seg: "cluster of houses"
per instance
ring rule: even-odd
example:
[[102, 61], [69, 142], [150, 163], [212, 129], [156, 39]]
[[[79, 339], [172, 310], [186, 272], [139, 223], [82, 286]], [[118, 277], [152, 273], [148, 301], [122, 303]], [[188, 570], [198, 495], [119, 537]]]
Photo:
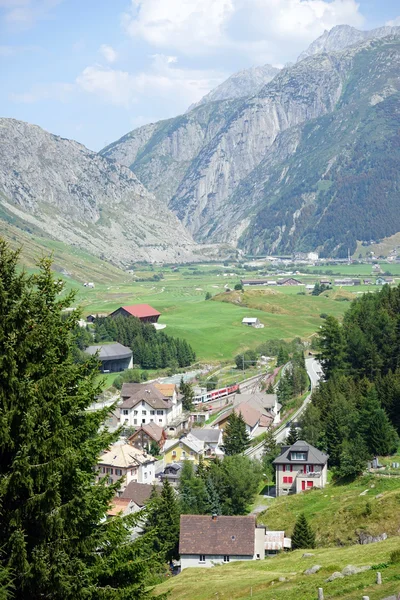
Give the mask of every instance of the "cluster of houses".
[[[190, 414], [182, 410], [182, 399], [176, 384], [148, 382], [142, 384], [126, 383], [122, 386], [120, 400], [114, 414], [118, 426], [122, 426], [123, 436], [102, 454], [97, 465], [98, 479], [106, 478], [109, 485], [123, 478], [121, 486], [108, 511], [108, 518], [118, 514], [128, 514], [142, 510], [148, 502], [154, 488], [158, 490], [166, 478], [175, 489], [178, 485], [184, 461], [191, 461], [196, 467], [200, 460], [207, 462], [215, 458], [224, 459], [223, 438], [224, 429], [233, 411], [243, 417], [250, 437], [257, 435], [280, 422], [281, 407], [275, 394], [255, 393], [234, 394], [211, 426], [198, 427]], [[268, 531], [263, 527], [258, 527], [254, 516], [217, 516], [181, 515], [180, 540], [181, 569], [192, 566], [210, 567], [219, 563], [228, 563], [235, 560], [262, 560], [266, 555], [290, 548], [290, 539], [286, 538], [283, 531]], [[276, 472], [276, 492], [278, 496], [306, 491], [313, 487], [324, 487], [327, 480], [327, 456], [307, 443], [299, 441], [289, 447], [283, 447], [280, 455], [274, 461]]]
[[262, 278], [252, 279], [241, 279], [241, 284], [244, 286], [253, 286], [257, 285], [272, 286], [299, 286], [304, 285], [302, 282], [292, 277], [280, 279], [275, 280]]

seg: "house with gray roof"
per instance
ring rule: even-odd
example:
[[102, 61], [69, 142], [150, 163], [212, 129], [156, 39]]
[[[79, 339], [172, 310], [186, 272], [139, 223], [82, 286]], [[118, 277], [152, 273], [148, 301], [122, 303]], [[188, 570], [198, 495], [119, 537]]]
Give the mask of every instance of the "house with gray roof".
[[212, 455], [223, 455], [222, 445], [223, 447], [223, 434], [222, 430], [214, 428], [208, 427], [202, 428], [193, 428], [191, 431], [191, 435], [205, 444], [205, 456]]
[[276, 473], [276, 496], [300, 493], [314, 488], [324, 488], [327, 482], [327, 471], [328, 455], [302, 440], [298, 440], [294, 445], [282, 447], [281, 455], [274, 460], [274, 464]]
[[100, 368], [101, 372], [106, 373], [120, 372], [133, 367], [133, 357], [131, 348], [126, 347], [119, 343], [111, 343], [113, 344], [93, 345], [85, 349], [85, 353], [92, 355], [98, 354], [98, 358], [101, 364]]

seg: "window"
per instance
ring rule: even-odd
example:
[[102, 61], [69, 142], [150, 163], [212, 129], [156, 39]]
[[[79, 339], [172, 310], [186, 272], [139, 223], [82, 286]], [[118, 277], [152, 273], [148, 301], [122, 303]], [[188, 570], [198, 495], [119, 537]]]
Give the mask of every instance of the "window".
[[176, 450], [173, 450], [172, 452], [172, 456], [176, 456]]
[[313, 473], [314, 471], [314, 465], [306, 465], [306, 473]]
[[288, 484], [292, 484], [293, 482], [293, 477], [284, 476], [283, 479], [283, 483], [286, 484], [284, 483]]
[[206, 562], [205, 559], [205, 555], [199, 555], [199, 561], [200, 563], [204, 563]]
[[260, 558], [260, 554], [257, 553], [256, 555], [256, 559], [259, 560]]
[[164, 414], [163, 410], [157, 410], [157, 415], [163, 415]]
[[228, 555], [224, 555], [223, 560], [225, 563], [229, 562], [230, 560], [230, 556]]
[[145, 472], [144, 475], [144, 479], [147, 479], [147, 472]]
[[129, 413], [130, 412], [126, 409], [123, 409], [123, 415], [128, 415]]
[[146, 415], [147, 413], [147, 411], [146, 410], [142, 410], [142, 415]]
[[194, 456], [194, 452], [192, 451], [190, 451], [190, 455], [193, 456]]
[[137, 425], [137, 419], [134, 419], [134, 425]]
[[103, 473], [103, 475], [106, 471], [105, 467], [102, 467], [101, 469], [101, 473]]
[[137, 415], [138, 413], [138, 411], [136, 410], [134, 410], [134, 415]]
[[150, 422], [155, 422], [153, 421], [155, 420], [150, 418]]
[[306, 452], [291, 452], [291, 460], [306, 460]]
[[186, 452], [184, 451], [182, 451], [182, 457], [186, 457]]
[[155, 410], [150, 410], [150, 415], [155, 415]]
[[146, 401], [142, 400], [141, 405], [144, 406], [145, 406], [145, 402]]
[[159, 423], [162, 423], [162, 419], [159, 419]]
[[307, 481], [307, 486], [308, 488], [312, 488], [313, 486], [313, 481]]
[[122, 469], [115, 469], [115, 474], [118, 476], [122, 476]]
[[146, 423], [146, 419], [144, 418], [142, 418], [142, 424], [145, 424]]
[[106, 473], [108, 473], [112, 475], [113, 473], [113, 468], [109, 468], [107, 467], [106, 469]]

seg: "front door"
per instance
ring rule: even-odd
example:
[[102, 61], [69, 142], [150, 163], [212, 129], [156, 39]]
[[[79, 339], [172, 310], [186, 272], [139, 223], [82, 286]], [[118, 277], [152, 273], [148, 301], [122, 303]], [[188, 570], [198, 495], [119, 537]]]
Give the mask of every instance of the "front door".
[[306, 488], [306, 484], [305, 480], [302, 480], [302, 490], [303, 492]]

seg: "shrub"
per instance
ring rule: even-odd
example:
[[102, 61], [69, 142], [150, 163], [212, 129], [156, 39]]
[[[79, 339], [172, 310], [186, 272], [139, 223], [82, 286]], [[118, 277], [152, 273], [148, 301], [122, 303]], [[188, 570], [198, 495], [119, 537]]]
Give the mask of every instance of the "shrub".
[[400, 548], [398, 549], [393, 551], [390, 555], [390, 563], [392, 563], [396, 564], [400, 563]]

